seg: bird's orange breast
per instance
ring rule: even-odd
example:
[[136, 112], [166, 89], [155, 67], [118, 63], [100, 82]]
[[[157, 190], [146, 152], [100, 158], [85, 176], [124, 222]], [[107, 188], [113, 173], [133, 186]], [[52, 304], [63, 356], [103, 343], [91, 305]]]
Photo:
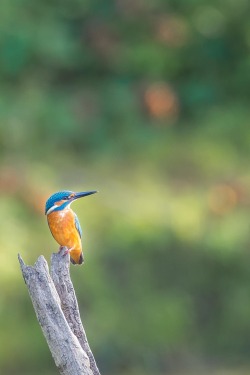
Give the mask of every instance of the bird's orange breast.
[[[62, 246], [66, 246], [70, 251], [70, 256], [74, 260], [80, 256], [82, 252], [82, 248], [81, 239], [75, 225], [75, 215], [73, 211], [69, 208], [64, 210], [54, 211], [47, 215], [48, 224], [52, 234], [56, 241]], [[78, 261], [75, 262], [78, 263]]]

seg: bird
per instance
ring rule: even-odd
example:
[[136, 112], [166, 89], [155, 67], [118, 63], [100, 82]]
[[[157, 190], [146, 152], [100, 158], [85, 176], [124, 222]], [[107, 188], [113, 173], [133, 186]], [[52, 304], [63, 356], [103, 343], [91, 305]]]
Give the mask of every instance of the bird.
[[97, 193], [96, 190], [81, 192], [75, 192], [67, 190], [63, 190], [55, 193], [48, 198], [45, 205], [45, 214], [47, 218], [48, 225], [53, 236], [60, 246], [59, 251], [66, 246], [65, 256], [68, 252], [70, 255], [71, 264], [82, 264], [84, 261], [81, 239], [82, 235], [82, 230], [77, 216], [70, 206], [72, 202], [80, 198]]

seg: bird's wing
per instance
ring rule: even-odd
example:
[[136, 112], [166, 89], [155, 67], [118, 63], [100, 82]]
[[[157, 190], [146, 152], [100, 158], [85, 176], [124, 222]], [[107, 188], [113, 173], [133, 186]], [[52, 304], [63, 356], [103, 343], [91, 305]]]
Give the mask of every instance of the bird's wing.
[[82, 236], [82, 230], [80, 224], [80, 223], [76, 214], [75, 215], [75, 225], [78, 232], [80, 236], [81, 239]]

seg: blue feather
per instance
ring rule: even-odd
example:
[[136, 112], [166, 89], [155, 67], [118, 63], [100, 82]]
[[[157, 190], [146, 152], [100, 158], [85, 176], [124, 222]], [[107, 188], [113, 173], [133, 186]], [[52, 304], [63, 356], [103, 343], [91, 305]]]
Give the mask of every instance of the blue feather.
[[75, 215], [75, 225], [78, 232], [80, 236], [81, 239], [82, 236], [82, 230], [80, 224], [80, 223], [76, 214]]
[[60, 191], [55, 193], [47, 200], [45, 208], [45, 213], [57, 202], [61, 200], [66, 199], [69, 195], [73, 193], [72, 191], [64, 190], [65, 191]]

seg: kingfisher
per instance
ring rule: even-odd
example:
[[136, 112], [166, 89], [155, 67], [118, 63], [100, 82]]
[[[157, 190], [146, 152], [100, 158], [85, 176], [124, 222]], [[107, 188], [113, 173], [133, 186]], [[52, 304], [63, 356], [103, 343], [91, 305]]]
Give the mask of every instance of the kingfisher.
[[48, 224], [53, 237], [57, 241], [60, 246], [60, 249], [65, 246], [67, 249], [65, 254], [70, 253], [70, 259], [73, 264], [82, 264], [84, 260], [82, 250], [82, 245], [81, 241], [82, 233], [81, 227], [77, 216], [74, 212], [70, 207], [71, 203], [77, 199], [83, 197], [96, 193], [98, 192], [94, 190], [82, 192], [76, 192], [66, 190], [57, 192], [50, 196], [45, 205], [45, 214], [47, 217]]

